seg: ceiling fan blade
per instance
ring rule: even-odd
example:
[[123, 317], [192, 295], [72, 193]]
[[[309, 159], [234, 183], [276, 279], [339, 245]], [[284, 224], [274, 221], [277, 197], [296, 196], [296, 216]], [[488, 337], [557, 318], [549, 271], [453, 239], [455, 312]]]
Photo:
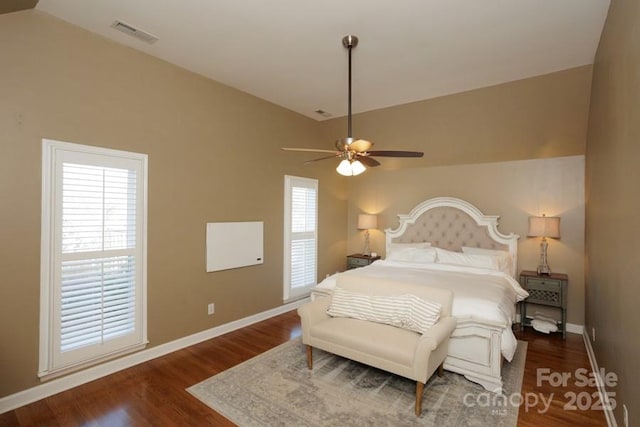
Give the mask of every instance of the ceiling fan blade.
[[374, 167], [379, 166], [382, 164], [375, 159], [374, 159], [368, 156], [363, 155], [359, 155], [358, 154], [357, 159], [358, 160], [366, 166], [370, 167]]
[[288, 151], [309, 152], [331, 153], [332, 153], [336, 155], [341, 154], [335, 150], [319, 149], [298, 148], [286, 148], [282, 147], [281, 150]]
[[351, 150], [359, 153], [368, 151], [374, 144], [372, 142], [365, 140], [361, 139], [357, 139], [359, 140], [354, 141], [350, 144], [349, 145], [349, 150]]
[[332, 159], [338, 157], [342, 153], [336, 153], [336, 154], [329, 156], [318, 158], [310, 160], [304, 162], [304, 164], [308, 164], [319, 161], [327, 159]]
[[392, 157], [423, 157], [424, 153], [423, 152], [405, 151], [398, 151], [390, 150], [384, 151], [370, 151], [367, 153], [369, 156]]

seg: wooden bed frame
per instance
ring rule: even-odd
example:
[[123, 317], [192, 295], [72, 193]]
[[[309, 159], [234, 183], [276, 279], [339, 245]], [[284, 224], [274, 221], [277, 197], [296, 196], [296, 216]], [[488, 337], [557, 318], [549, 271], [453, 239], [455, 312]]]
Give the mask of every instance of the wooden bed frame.
[[[394, 229], [385, 229], [387, 254], [391, 243], [407, 243], [430, 242], [432, 246], [450, 250], [459, 251], [462, 246], [467, 246], [509, 251], [513, 261], [510, 273], [515, 277], [517, 261], [517, 243], [519, 236], [512, 233], [506, 236], [497, 230], [499, 216], [486, 216], [472, 204], [460, 199], [448, 197], [439, 197], [424, 201], [418, 205], [407, 215], [399, 214], [399, 226]], [[502, 331], [511, 325], [469, 317], [458, 318], [457, 326], [451, 338], [448, 355], [443, 367], [450, 371], [462, 374], [468, 379], [481, 385], [487, 390], [500, 393], [503, 385], [501, 374], [502, 361], [501, 346]]]

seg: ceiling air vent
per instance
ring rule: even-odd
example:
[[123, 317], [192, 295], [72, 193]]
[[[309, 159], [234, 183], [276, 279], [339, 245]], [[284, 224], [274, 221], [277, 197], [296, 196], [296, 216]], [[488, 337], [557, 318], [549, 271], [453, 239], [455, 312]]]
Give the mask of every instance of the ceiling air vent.
[[132, 36], [141, 40], [147, 43], [152, 44], [159, 40], [156, 36], [118, 20], [115, 20], [111, 26], [111, 27], [128, 35]]
[[332, 114], [328, 112], [321, 109], [318, 109], [314, 111], [314, 112], [324, 117], [331, 117], [332, 115]]

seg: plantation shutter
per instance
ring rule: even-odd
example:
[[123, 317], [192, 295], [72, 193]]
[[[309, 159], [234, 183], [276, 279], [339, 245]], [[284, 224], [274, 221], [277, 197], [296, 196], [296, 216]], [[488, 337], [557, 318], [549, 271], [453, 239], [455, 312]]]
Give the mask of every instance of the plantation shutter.
[[50, 334], [46, 340], [50, 358], [41, 351], [41, 376], [124, 351], [130, 351], [146, 343], [146, 329], [144, 323], [144, 282], [145, 272], [144, 247], [146, 157], [128, 159], [121, 154], [115, 155], [109, 149], [109, 155], [92, 153], [96, 148], [89, 148], [89, 153], [61, 149], [52, 154], [50, 197], [48, 204], [52, 209], [49, 222], [51, 251], [48, 255], [50, 277], [46, 278], [46, 292], [49, 296], [48, 327]]
[[285, 177], [286, 202], [285, 235], [285, 294], [285, 300], [307, 294], [312, 287], [316, 285], [317, 275], [317, 180], [294, 177]]
[[135, 328], [135, 284], [136, 176], [133, 170], [99, 167], [69, 163], [64, 163], [62, 167], [62, 246], [61, 263], [60, 350], [65, 351], [92, 344], [102, 343], [112, 338], [132, 332]]

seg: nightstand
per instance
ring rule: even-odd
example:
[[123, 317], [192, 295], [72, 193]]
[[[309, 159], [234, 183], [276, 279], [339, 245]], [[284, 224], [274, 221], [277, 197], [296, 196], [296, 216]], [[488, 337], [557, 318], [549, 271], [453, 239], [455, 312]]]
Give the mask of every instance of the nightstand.
[[378, 260], [382, 257], [378, 256], [374, 257], [362, 254], [353, 254], [347, 256], [347, 270], [352, 269], [360, 267], [366, 266], [377, 260]]
[[548, 275], [544, 274], [539, 274], [535, 271], [522, 271], [520, 274], [520, 283], [523, 288], [529, 292], [529, 297], [521, 302], [521, 331], [526, 326], [531, 326], [530, 319], [527, 319], [527, 306], [531, 304], [554, 307], [560, 308], [561, 318], [558, 325], [564, 339], [566, 336], [566, 318], [568, 277], [566, 274], [552, 273]]

